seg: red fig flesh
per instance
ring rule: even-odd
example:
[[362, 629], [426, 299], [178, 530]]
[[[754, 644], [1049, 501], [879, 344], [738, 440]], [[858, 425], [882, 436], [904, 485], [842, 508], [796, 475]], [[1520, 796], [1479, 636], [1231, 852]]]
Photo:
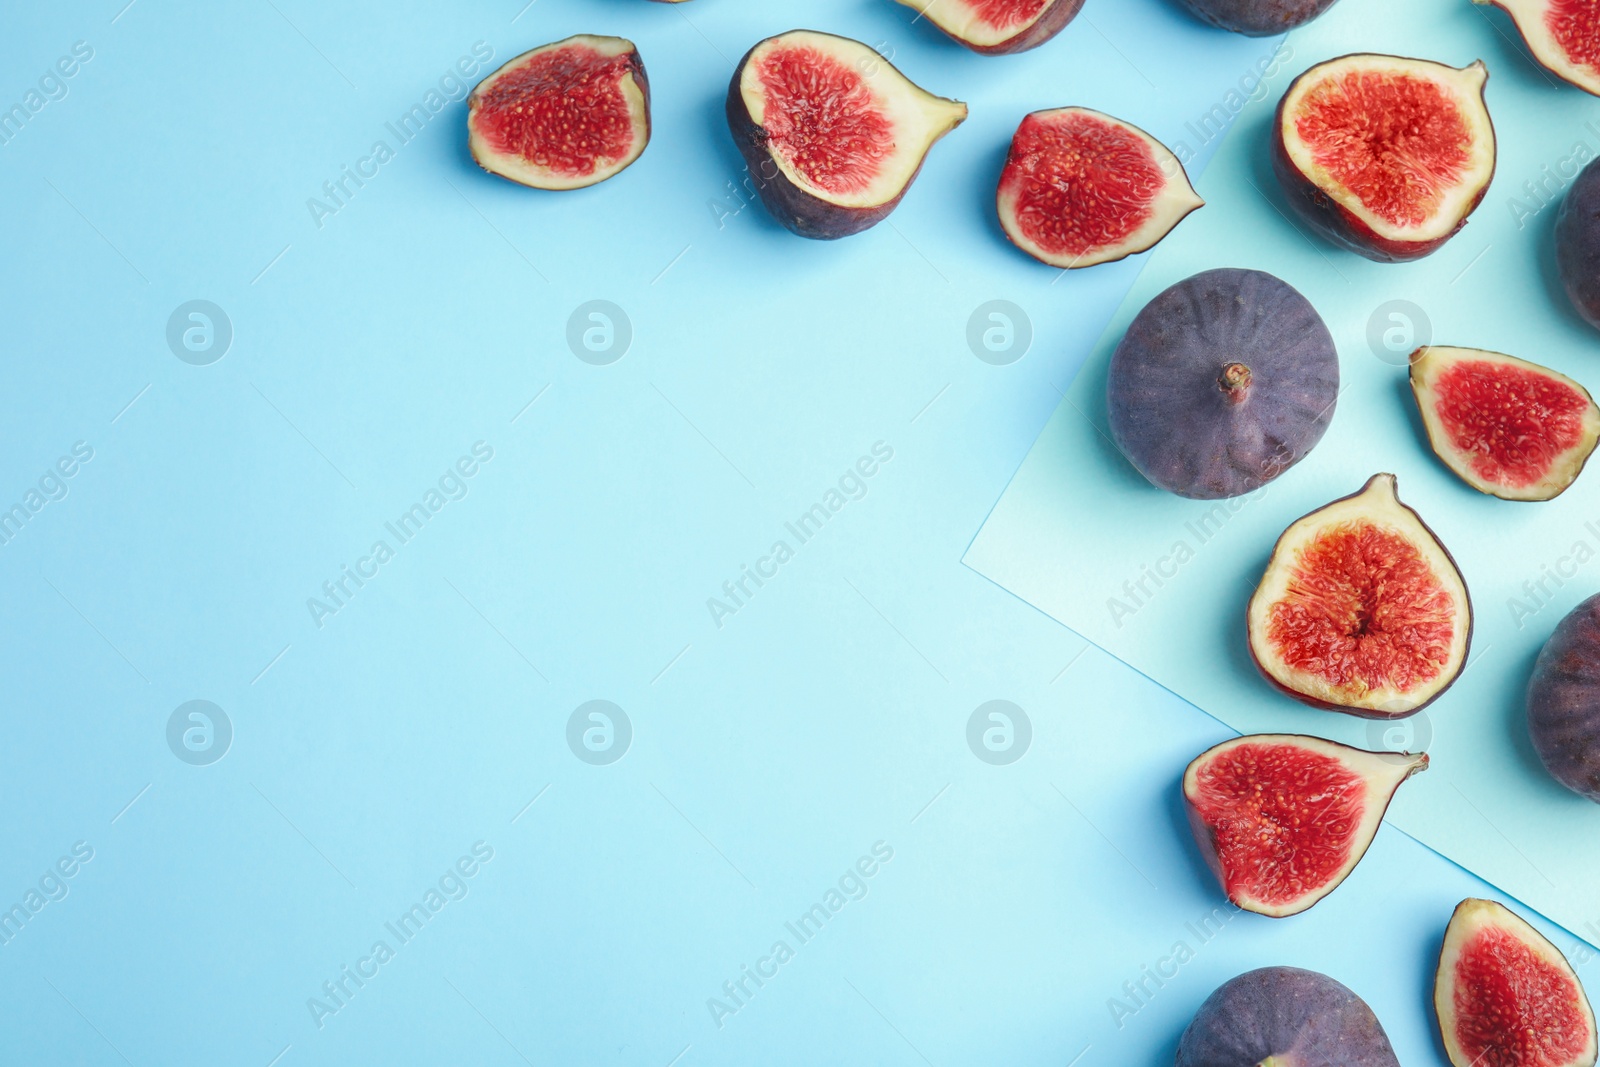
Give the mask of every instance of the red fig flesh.
[[1427, 754], [1372, 753], [1308, 736], [1262, 734], [1230, 740], [1205, 751], [1188, 766], [1183, 779], [1184, 800], [1195, 839], [1228, 898], [1237, 907], [1276, 918], [1305, 911], [1331, 892], [1351, 873], [1367, 849], [1399, 784], [1428, 766]]
[[967, 105], [924, 92], [864, 43], [824, 33], [797, 29], [756, 43], [741, 61], [730, 85], [726, 109], [731, 131], [755, 181], [762, 200], [777, 221], [802, 236], [829, 239], [855, 234], [879, 222], [896, 206], [915, 177], [931, 145], [966, 119]]
[[1495, 166], [1495, 135], [1482, 94], [1488, 71], [1481, 61], [1460, 70], [1426, 60], [1356, 53], [1318, 64], [1297, 78], [1281, 100], [1275, 120], [1273, 168], [1295, 212], [1335, 243], [1375, 260], [1396, 262], [1415, 259], [1434, 251], [1462, 227], [1488, 188]]
[[1372, 718], [1397, 718], [1415, 713], [1446, 690], [1465, 666], [1472, 626], [1469, 594], [1451, 556], [1417, 514], [1398, 500], [1394, 475], [1378, 473], [1357, 493], [1335, 501], [1294, 522], [1280, 537], [1247, 611], [1248, 642], [1258, 668], [1276, 688], [1311, 706]]
[[1587, 391], [1573, 380], [1547, 368], [1506, 355], [1473, 349], [1432, 346], [1419, 349], [1412, 357], [1409, 379], [1433, 449], [1460, 478], [1479, 491], [1510, 500], [1549, 500], [1562, 492], [1577, 478], [1600, 438], [1600, 411]]
[[1457, 905], [1446, 930], [1435, 982], [1434, 1003], [1446, 1053], [1454, 1067], [1594, 1067], [1597, 1054], [1594, 1015], [1578, 977], [1559, 950], [1524, 920], [1497, 902], [1470, 898]]
[[1600, 5], [1594, 0], [1474, 0], [1478, 3], [1491, 3], [1509, 14], [1535, 59], [1550, 72], [1591, 94], [1600, 95]]
[[634, 44], [620, 37], [579, 35], [531, 50], [512, 59], [478, 84], [468, 99], [469, 146], [475, 161], [484, 169], [518, 183], [536, 188], [562, 190], [594, 185], [626, 168], [645, 150], [650, 134], [648, 80]]
[[1153, 247], [1192, 211], [1203, 205], [1175, 155], [1144, 131], [1125, 122], [1086, 108], [1071, 107], [1030, 113], [1017, 128], [999, 184], [996, 204], [1003, 229], [1016, 245], [1040, 261], [1061, 268], [1083, 267], [1118, 260]]
[[903, 5], [914, 8], [950, 37], [980, 54], [1011, 54], [1037, 47], [1055, 36], [1078, 14], [1084, 0], [897, 0]]

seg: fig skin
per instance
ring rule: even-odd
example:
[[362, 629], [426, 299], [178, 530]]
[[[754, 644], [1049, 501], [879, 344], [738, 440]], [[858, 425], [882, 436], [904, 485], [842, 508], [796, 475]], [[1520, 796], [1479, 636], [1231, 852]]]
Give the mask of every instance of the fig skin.
[[[949, 37], [976, 53], [989, 56], [1014, 54], [1030, 50], [1044, 44], [1062, 31], [1081, 11], [1085, 0], [1057, 0], [1042, 16], [1023, 32], [992, 45], [980, 46], [947, 29], [930, 16], [928, 20]], [[898, 0], [896, 1], [924, 13], [940, 0]]]
[[1306, 298], [1284, 281], [1262, 271], [1224, 268], [1201, 272], [1166, 289], [1141, 310], [1114, 352], [1107, 384], [1108, 423], [1117, 446], [1141, 474], [1158, 487], [1192, 499], [1225, 499], [1249, 493], [1274, 479], [1313, 450], [1333, 418], [1339, 387], [1338, 356], [1329, 330]]
[[1181, 5], [1202, 21], [1214, 27], [1251, 37], [1274, 36], [1308, 23], [1328, 10], [1338, 0], [1177, 0]]
[[1600, 159], [1587, 164], [1565, 194], [1555, 225], [1555, 241], [1558, 272], [1573, 307], [1586, 322], [1600, 330]]
[[[789, 179], [767, 150], [768, 131], [754, 120], [743, 99], [741, 83], [745, 68], [758, 48], [774, 38], [769, 37], [753, 44], [736, 65], [729, 85], [725, 109], [731, 135], [747, 166], [761, 200], [776, 221], [801, 237], [823, 240], [835, 240], [867, 230], [888, 216], [896, 208], [917, 177], [928, 157], [926, 152], [892, 198], [878, 206], [854, 207], [832, 204], [814, 195]], [[966, 118], [966, 106], [960, 103], [961, 117], [934, 138], [935, 142]], [[885, 59], [881, 63], [898, 74], [899, 70]], [[917, 91], [933, 96], [912, 82]]]
[[1283, 965], [1248, 971], [1219, 986], [1202, 1005], [1180, 1039], [1175, 1067], [1260, 1067], [1264, 1064], [1305, 1065], [1331, 1064], [1340, 1067], [1400, 1067], [1383, 1027], [1368, 1005], [1344, 984], [1318, 972]]
[[1530, 739], [1544, 766], [1556, 781], [1578, 794], [1600, 804], [1600, 593], [1583, 601], [1561, 620], [1539, 653], [1527, 688], [1526, 713]]
[[[1379, 235], [1365, 222], [1320, 189], [1303, 174], [1290, 158], [1282, 133], [1286, 105], [1299, 81], [1326, 63], [1312, 68], [1295, 80], [1281, 97], [1274, 116], [1271, 155], [1273, 171], [1294, 213], [1337, 246], [1378, 262], [1399, 263], [1420, 259], [1439, 249], [1466, 225], [1468, 218], [1479, 206], [1492, 183], [1498, 161], [1497, 153], [1486, 178], [1476, 196], [1461, 208], [1455, 226], [1447, 233], [1428, 241], [1398, 241]], [[1403, 60], [1407, 58], [1373, 53], [1374, 58]], [[1349, 56], [1342, 56], [1325, 62], [1331, 63]]]

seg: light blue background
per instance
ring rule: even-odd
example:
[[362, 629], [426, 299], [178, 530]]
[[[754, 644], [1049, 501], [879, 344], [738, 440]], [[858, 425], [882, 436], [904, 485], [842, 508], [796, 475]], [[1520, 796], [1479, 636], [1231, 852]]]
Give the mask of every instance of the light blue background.
[[[0, 953], [4, 1062], [96, 1064], [599, 1063], [1135, 1063], [1168, 1060], [1184, 1023], [1210, 988], [1240, 970], [1283, 961], [1329, 970], [1369, 997], [1410, 1063], [1430, 1055], [1426, 980], [1449, 907], [1486, 886], [1391, 830], [1340, 894], [1289, 923], [1239, 917], [1120, 1031], [1105, 1003], [1220, 902], [1181, 826], [1175, 784], [1184, 762], [1228, 731], [960, 565], [959, 557], [1139, 268], [1135, 261], [1062, 278], [1008, 248], [992, 217], [992, 186], [1012, 128], [1028, 109], [1085, 103], [1174, 140], [1272, 45], [1202, 29], [1156, 0], [1094, 4], [1059, 40], [1022, 58], [970, 56], [886, 0], [813, 4], [803, 20], [883, 46], [913, 79], [972, 104], [973, 117], [941, 144], [892, 222], [842, 244], [801, 242], [729, 196], [741, 173], [721, 115], [732, 59], [801, 16], [728, 0], [455, 5], [113, 2], [12, 8], [0, 17], [0, 101], [15, 101], [79, 39], [95, 56], [0, 152], [7, 221], [0, 500], [16, 501], [78, 440], [95, 455], [0, 553], [5, 727], [0, 901], [18, 900], [77, 840], [95, 857]], [[620, 32], [637, 41], [651, 73], [656, 136], [639, 164], [599, 188], [556, 196], [515, 188], [471, 166], [455, 102], [319, 229], [305, 206], [480, 39], [504, 58], [575, 31]], [[879, 839], [895, 858], [747, 1007], [718, 1030], [705, 1003]], [[321, 1030], [305, 1004], [480, 839], [495, 858]], [[320, 630], [304, 605], [480, 439], [495, 457]], [[895, 456], [736, 616], [715, 627], [705, 604], [880, 440]], [[191, 298], [216, 301], [233, 322], [232, 349], [210, 367], [179, 362], [163, 340], [169, 314]], [[1036, 735], [1020, 763], [994, 768], [966, 748], [967, 716], [995, 697], [1026, 707]], [[590, 767], [565, 745], [568, 714], [594, 697], [626, 708], [635, 737], [619, 763]], [[1027, 309], [1033, 348], [1005, 368], [975, 359], [964, 337], [973, 308], [1000, 297]], [[567, 316], [591, 298], [623, 306], [635, 338], [614, 366], [581, 363], [565, 346]], [[221, 762], [194, 768], [167, 749], [167, 717], [191, 698], [223, 706], [235, 735]]]

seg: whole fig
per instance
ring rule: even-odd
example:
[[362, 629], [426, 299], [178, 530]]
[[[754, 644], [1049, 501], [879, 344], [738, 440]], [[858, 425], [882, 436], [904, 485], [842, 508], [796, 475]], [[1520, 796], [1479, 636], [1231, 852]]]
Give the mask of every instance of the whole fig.
[[1182, 5], [1205, 23], [1246, 36], [1275, 36], [1311, 21], [1332, 6], [1335, 0], [1181, 0]]
[[1555, 240], [1558, 271], [1567, 294], [1576, 311], [1590, 324], [1600, 328], [1600, 159], [1584, 167], [1565, 195], [1555, 223]]
[[1175, 1067], [1260, 1067], [1264, 1064], [1313, 1067], [1398, 1067], [1398, 1061], [1379, 1021], [1364, 1001], [1346, 986], [1319, 972], [1277, 965], [1244, 973], [1219, 986], [1202, 1005], [1180, 1040]]
[[1527, 691], [1526, 708], [1528, 726], [1533, 745], [1548, 771], [1559, 783], [1589, 799], [1600, 802], [1600, 593], [1580, 603], [1559, 623], [1538, 656]]

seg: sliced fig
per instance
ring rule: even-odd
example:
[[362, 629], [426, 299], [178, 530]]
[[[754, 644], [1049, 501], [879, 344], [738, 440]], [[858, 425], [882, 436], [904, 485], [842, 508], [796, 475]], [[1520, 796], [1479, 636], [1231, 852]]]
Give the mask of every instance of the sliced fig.
[[1239, 496], [1266, 484], [1308, 454], [1320, 440], [1333, 416], [1339, 388], [1339, 362], [1331, 335], [1315, 309], [1298, 291], [1273, 275], [1253, 270], [1226, 268], [1202, 272], [1176, 284], [1155, 297], [1138, 313], [1112, 356], [1107, 385], [1109, 424], [1114, 441], [1131, 463], [1154, 485], [1188, 498], [1215, 499]]
[[1600, 329], [1600, 159], [1586, 165], [1564, 195], [1555, 226], [1555, 243], [1558, 272], [1573, 307], [1586, 322]]
[[998, 187], [997, 208], [1003, 230], [1018, 247], [1043, 263], [1064, 268], [1085, 267], [1118, 260], [1153, 247], [1190, 213], [1203, 205], [1176, 156], [1156, 139], [1133, 125], [1087, 108], [1071, 107], [1033, 112], [1025, 116], [1014, 135]]
[[1593, 1067], [1597, 1060], [1595, 1018], [1578, 977], [1561, 952], [1527, 922], [1497, 902], [1469, 897], [1457, 906], [1446, 929], [1435, 979], [1434, 1005], [1447, 1056], [1454, 1067]]
[[1410, 380], [1433, 450], [1453, 471], [1476, 490], [1508, 500], [1543, 501], [1559, 495], [1577, 478], [1600, 438], [1600, 410], [1582, 385], [1552, 370], [1508, 355], [1475, 349], [1429, 346], [1419, 349], [1411, 358]]
[[1334, 501], [1294, 522], [1280, 537], [1247, 610], [1248, 643], [1259, 670], [1277, 689], [1311, 706], [1379, 719], [1404, 717], [1418, 711], [1448, 689], [1465, 665], [1473, 623], [1468, 592], [1453, 559], [1416, 512], [1399, 501], [1393, 474], [1375, 474], [1358, 493]]
[[649, 89], [643, 64], [632, 42], [619, 37], [578, 35], [530, 50], [510, 60], [479, 83], [468, 98], [469, 147], [474, 160], [487, 171], [532, 188], [566, 190], [597, 184], [626, 168], [644, 151], [650, 136]]
[[1180, 0], [1196, 17], [1213, 26], [1251, 37], [1275, 36], [1305, 24], [1324, 13], [1337, 0]]
[[1584, 600], [1562, 619], [1539, 652], [1527, 690], [1526, 712], [1531, 741], [1545, 767], [1560, 784], [1593, 801], [1600, 802], [1600, 594]]
[[1181, 1037], [1175, 1067], [1399, 1067], [1399, 1062], [1378, 1018], [1358, 995], [1336, 980], [1318, 972], [1286, 966], [1273, 966], [1246, 972], [1222, 984], [1204, 1002]]
[[850, 39], [808, 30], [794, 30], [759, 42], [742, 57], [729, 86], [726, 109], [730, 129], [766, 207], [778, 222], [801, 236], [832, 240], [875, 226], [894, 209], [919, 171], [930, 146], [967, 118], [967, 105], [923, 91], [866, 44]]
[[1600, 95], [1600, 9], [1593, 0], [1474, 0], [1475, 4], [1493, 4], [1509, 14], [1534, 57], [1544, 68], [1570, 83], [1592, 94]]
[[1334, 890], [1353, 871], [1370, 844], [1400, 783], [1428, 767], [1428, 755], [1369, 752], [1313, 737], [1283, 734], [1264, 734], [1239, 737], [1208, 749], [1189, 764], [1181, 783], [1190, 826], [1207, 863], [1235, 907], [1277, 918], [1304, 912]]
[[901, 4], [915, 9], [950, 37], [978, 53], [989, 55], [1017, 53], [1037, 47], [1054, 37], [1078, 14], [1085, 0], [896, 0]]
[[1336, 244], [1375, 260], [1399, 263], [1429, 254], [1460, 230], [1487, 190], [1495, 168], [1496, 136], [1482, 95], [1488, 72], [1481, 60], [1461, 69], [1425, 60], [1373, 54], [1353, 54], [1314, 65], [1291, 84], [1278, 106], [1273, 143], [1273, 168], [1295, 212]]

